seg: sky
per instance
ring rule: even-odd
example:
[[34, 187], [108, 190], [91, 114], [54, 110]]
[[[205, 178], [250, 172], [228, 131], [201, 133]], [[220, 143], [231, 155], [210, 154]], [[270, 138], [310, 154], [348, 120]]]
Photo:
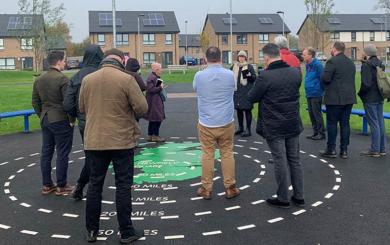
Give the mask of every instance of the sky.
[[[188, 21], [187, 28], [188, 33], [200, 33], [207, 13], [212, 14], [229, 12], [229, 0], [143, 0], [139, 1], [129, 0], [116, 0], [116, 9], [119, 11], [174, 11], [179, 25], [180, 30], [184, 33], [186, 20]], [[278, 11], [284, 11], [286, 24], [295, 35], [306, 16], [306, 8], [303, 0], [233, 0], [233, 13], [274, 13]], [[65, 21], [71, 26], [71, 35], [74, 42], [81, 42], [84, 38], [88, 37], [88, 10], [112, 10], [112, 0], [51, 0], [54, 6], [60, 3], [64, 3], [65, 9]], [[334, 0], [335, 6], [333, 12], [349, 14], [358, 13], [384, 13], [379, 10], [374, 10], [376, 0]], [[14, 14], [18, 12], [17, 0], [1, 0], [1, 6], [0, 13]]]

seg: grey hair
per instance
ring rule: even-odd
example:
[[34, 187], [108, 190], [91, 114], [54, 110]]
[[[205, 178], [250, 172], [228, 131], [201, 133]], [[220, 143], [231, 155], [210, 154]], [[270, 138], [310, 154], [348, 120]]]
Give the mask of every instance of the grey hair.
[[284, 48], [288, 49], [289, 47], [287, 38], [281, 35], [277, 36], [274, 40], [274, 45], [275, 43], [278, 47], [279, 45], [279, 48]]
[[377, 49], [375, 45], [373, 44], [368, 44], [368, 45], [364, 47], [364, 52], [366, 55], [371, 57], [372, 56], [376, 56], [377, 54]]
[[313, 58], [317, 57], [316, 56], [316, 51], [313, 47], [309, 47], [304, 49], [308, 51], [308, 52], [312, 57]]

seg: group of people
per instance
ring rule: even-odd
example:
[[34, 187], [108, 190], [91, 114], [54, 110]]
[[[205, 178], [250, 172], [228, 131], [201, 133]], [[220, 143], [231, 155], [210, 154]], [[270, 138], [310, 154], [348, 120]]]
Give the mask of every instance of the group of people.
[[[71, 195], [78, 201], [84, 197], [83, 190], [87, 184], [86, 220], [87, 240], [91, 242], [97, 241], [103, 186], [106, 174], [111, 161], [114, 167], [116, 188], [116, 201], [121, 243], [129, 243], [143, 237], [143, 232], [135, 229], [130, 219], [132, 207], [130, 190], [133, 183], [134, 167], [134, 153], [140, 134], [139, 119], [146, 118], [149, 122], [147, 140], [151, 142], [165, 142], [159, 135], [160, 124], [165, 118], [164, 103], [165, 99], [161, 64], [155, 63], [151, 65], [152, 71], [145, 83], [139, 73], [140, 65], [136, 59], [127, 59], [121, 50], [111, 49], [103, 53], [99, 46], [91, 45], [86, 49], [83, 63], [84, 67], [69, 80], [61, 73], [65, 65], [65, 53], [54, 51], [48, 55], [49, 71], [39, 77], [34, 83], [32, 100], [33, 106], [41, 120], [43, 142], [41, 159], [42, 185], [42, 194]], [[214, 168], [214, 156], [216, 148], [220, 149], [225, 197], [229, 199], [237, 197], [241, 191], [236, 187], [235, 162], [233, 151], [235, 134], [245, 138], [251, 136], [252, 109], [255, 103], [259, 103], [259, 109], [256, 132], [265, 139], [271, 151], [277, 185], [277, 197], [267, 199], [268, 204], [283, 208], [290, 208], [290, 202], [300, 207], [305, 206], [303, 169], [300, 160], [300, 148], [299, 137], [303, 130], [300, 114], [300, 90], [302, 79], [300, 62], [288, 48], [288, 40], [281, 35], [263, 47], [265, 69], [256, 74], [252, 65], [248, 63], [248, 54], [242, 50], [238, 54], [238, 60], [229, 70], [222, 67], [221, 52], [218, 47], [209, 47], [206, 52], [207, 67], [194, 75], [193, 86], [197, 96], [199, 118], [197, 128], [202, 151], [201, 161], [202, 165], [201, 185], [196, 194], [206, 200], [212, 199]], [[328, 139], [327, 148], [321, 154], [325, 157], [336, 157], [337, 124], [340, 123], [340, 158], [347, 158], [350, 131], [349, 122], [352, 106], [356, 103], [355, 86], [355, 64], [344, 54], [345, 44], [337, 41], [332, 48], [332, 56], [324, 67], [316, 58], [316, 50], [309, 47], [302, 52], [306, 64], [305, 89], [313, 133], [306, 138], [313, 140]], [[372, 146], [363, 155], [378, 157], [386, 154], [383, 112], [383, 99], [377, 84], [376, 67], [385, 68], [377, 57], [375, 45], [367, 45], [364, 50], [367, 56], [362, 62], [362, 84], [359, 94], [363, 101], [372, 134]], [[76, 117], [83, 142], [86, 159], [76, 186], [68, 185], [67, 172]], [[56, 169], [57, 181], [56, 186], [51, 177], [51, 162], [55, 148], [57, 152]], [[322, 102], [326, 105], [327, 118], [325, 127], [322, 115]], [[235, 109], [237, 113], [238, 125], [237, 130], [234, 121]], [[293, 195], [289, 197], [289, 181], [293, 188]]]

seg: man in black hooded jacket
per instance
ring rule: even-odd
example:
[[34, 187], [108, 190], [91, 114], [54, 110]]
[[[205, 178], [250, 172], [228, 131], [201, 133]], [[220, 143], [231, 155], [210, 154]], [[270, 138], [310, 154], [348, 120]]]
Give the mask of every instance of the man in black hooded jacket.
[[[85, 115], [79, 111], [79, 98], [80, 88], [83, 78], [88, 75], [98, 70], [100, 64], [102, 60], [104, 55], [99, 45], [90, 45], [86, 48], [83, 60], [83, 68], [72, 77], [68, 86], [66, 94], [64, 100], [63, 104], [65, 112], [74, 117], [77, 117], [78, 121], [78, 124], [82, 140], [84, 141]], [[86, 184], [89, 182], [90, 170], [87, 160], [86, 160], [77, 183], [77, 185], [72, 195], [75, 200], [81, 200], [83, 197], [83, 190]]]

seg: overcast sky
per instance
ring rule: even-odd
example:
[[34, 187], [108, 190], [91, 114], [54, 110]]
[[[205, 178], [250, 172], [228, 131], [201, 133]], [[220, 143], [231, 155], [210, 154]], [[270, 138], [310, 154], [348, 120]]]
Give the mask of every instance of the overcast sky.
[[[174, 11], [176, 15], [180, 29], [184, 34], [184, 22], [188, 19], [188, 33], [200, 33], [203, 24], [207, 13], [225, 13], [229, 11], [229, 0], [126, 0], [116, 0], [117, 4], [117, 10], [130, 11]], [[306, 15], [306, 9], [303, 0], [233, 0], [233, 13], [274, 13], [280, 10], [286, 12], [286, 23], [295, 35]], [[71, 27], [71, 33], [73, 40], [79, 42], [88, 36], [88, 10], [111, 10], [113, 0], [52, 0], [53, 5], [63, 2], [66, 9], [65, 14], [65, 20]], [[379, 11], [375, 11], [374, 6], [377, 0], [334, 0], [335, 4], [334, 13], [382, 13]], [[18, 12], [17, 0], [2, 0], [0, 13], [6, 13], [10, 14]]]

